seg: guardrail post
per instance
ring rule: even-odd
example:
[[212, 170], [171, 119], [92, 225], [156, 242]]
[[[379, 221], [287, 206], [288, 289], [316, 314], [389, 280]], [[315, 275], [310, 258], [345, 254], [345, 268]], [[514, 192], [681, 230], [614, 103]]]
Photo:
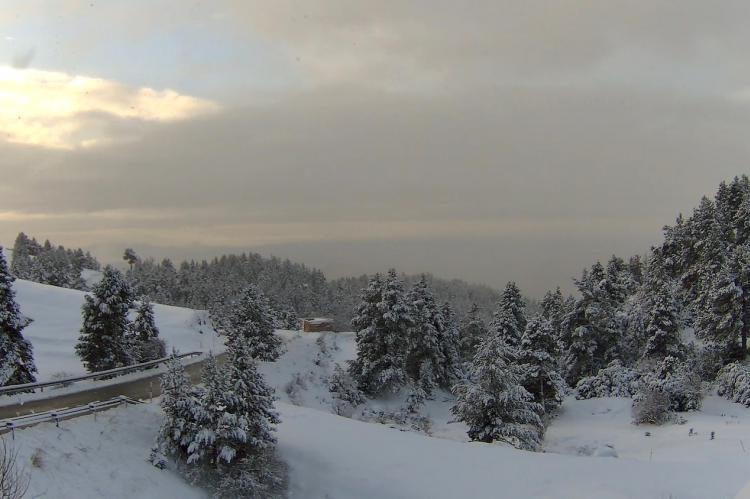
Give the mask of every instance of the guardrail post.
[[88, 406], [89, 410], [93, 413], [94, 419], [95, 422], [97, 418], [97, 411], [96, 413], [95, 407], [93, 403], [89, 403]]
[[14, 423], [10, 421], [8, 422], [6, 422], [6, 428], [10, 428], [12, 435], [12, 440], [15, 440], [15, 436]]
[[55, 421], [57, 427], [59, 428], [59, 420], [58, 413], [56, 412], [52, 412], [51, 415]]
[[149, 383], [149, 403], [151, 403], [153, 399], [153, 380], [150, 380]]

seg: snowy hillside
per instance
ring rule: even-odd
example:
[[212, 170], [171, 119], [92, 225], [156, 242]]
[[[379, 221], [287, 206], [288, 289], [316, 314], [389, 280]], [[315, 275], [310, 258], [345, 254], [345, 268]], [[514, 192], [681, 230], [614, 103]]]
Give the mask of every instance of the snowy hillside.
[[[19, 279], [14, 282], [16, 297], [22, 313], [34, 321], [24, 331], [24, 336], [32, 342], [38, 371], [38, 381], [48, 381], [54, 374], [65, 373], [72, 375], [84, 374], [85, 370], [80, 360], [75, 354], [74, 349], [81, 326], [81, 310], [85, 292], [45, 285]], [[154, 309], [161, 336], [166, 341], [168, 352], [173, 347], [182, 352], [216, 350], [221, 347], [221, 343], [207, 322], [206, 312], [182, 308], [155, 304]]]
[[[740, 498], [748, 483], [746, 446], [750, 445], [750, 410], [714, 396], [707, 397], [702, 412], [684, 413], [685, 423], [655, 427], [630, 424], [630, 399], [567, 400], [547, 431], [543, 453], [523, 452], [504, 445], [467, 442], [465, 425], [451, 421], [452, 395], [441, 391], [423, 407], [419, 424], [398, 418], [404, 399], [369, 401], [342, 417], [328, 384], [337, 364], [343, 365], [356, 354], [353, 333], [306, 333], [279, 330], [286, 351], [277, 362], [261, 364], [261, 370], [276, 393], [282, 421], [278, 429], [278, 449], [289, 470], [289, 492], [291, 498], [452, 498], [456, 497], [599, 498]], [[146, 498], [199, 497], [203, 494], [172, 472], [157, 470], [145, 461], [160, 422], [160, 408], [155, 404], [122, 408], [61, 423], [60, 429], [49, 423], [17, 432], [15, 442], [32, 478], [30, 497], [141, 497]], [[76, 373], [84, 371], [72, 350], [78, 336], [83, 293], [19, 280], [14, 284], [23, 313], [36, 320], [25, 332], [33, 344], [41, 380], [61, 371]], [[221, 345], [213, 332], [200, 322], [206, 318], [192, 310], [155, 305], [157, 322], [167, 343], [183, 351], [215, 349]], [[94, 478], [81, 481], [81, 474]]]
[[[555, 498], [734, 498], [746, 484], [748, 456], [741, 446], [750, 443], [750, 410], [715, 397], [708, 397], [703, 412], [686, 414], [687, 424], [655, 427], [630, 425], [629, 399], [566, 400], [562, 413], [548, 430], [545, 453], [524, 452], [505, 446], [466, 442], [463, 425], [446, 421], [450, 401], [438, 397], [427, 408], [432, 420], [431, 437], [390, 423], [380, 424], [340, 417], [331, 413], [332, 396], [327, 390], [327, 378], [335, 364], [353, 356], [353, 335], [281, 332], [287, 351], [277, 362], [264, 364], [261, 369], [276, 390], [282, 422], [278, 429], [280, 455], [289, 466], [291, 498], [449, 498], [462, 497]], [[160, 421], [156, 404], [115, 410], [95, 420], [90, 416], [63, 423], [60, 429], [49, 424], [16, 433], [24, 460], [36, 452], [42, 456], [42, 467], [32, 466], [32, 497], [200, 497], [171, 472], [157, 470], [144, 461]], [[79, 481], [81, 469], [88, 475], [107, 479]], [[383, 410], [390, 404], [379, 402], [377, 408]], [[696, 436], [687, 435], [692, 427]]]

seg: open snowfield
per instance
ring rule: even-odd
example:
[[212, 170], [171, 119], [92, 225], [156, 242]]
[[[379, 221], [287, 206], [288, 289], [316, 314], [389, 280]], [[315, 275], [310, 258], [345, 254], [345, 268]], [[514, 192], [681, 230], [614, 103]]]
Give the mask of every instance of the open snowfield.
[[[390, 421], [380, 425], [375, 414], [398, 410], [403, 402], [395, 398], [358, 408], [349, 419], [332, 414], [332, 397], [326, 383], [335, 366], [354, 356], [354, 334], [281, 332], [287, 352], [276, 362], [265, 364], [260, 368], [277, 393], [282, 422], [278, 429], [279, 453], [289, 467], [289, 495], [294, 498], [453, 498], [457, 497], [548, 498], [750, 498], [741, 492], [750, 482], [750, 444], [750, 410], [714, 396], [707, 397], [702, 412], [682, 414], [688, 422], [660, 427], [635, 426], [630, 423], [630, 399], [567, 400], [546, 434], [544, 453], [529, 453], [502, 446], [467, 442], [463, 424], [450, 422], [451, 395], [442, 393], [426, 404], [423, 414], [431, 421], [426, 435]], [[187, 498], [204, 496], [172, 472], [158, 470], [145, 461], [161, 420], [157, 404], [123, 408], [62, 423], [60, 429], [49, 423], [17, 432], [15, 443], [31, 477], [30, 497], [59, 498]], [[37, 320], [28, 330], [43, 378], [58, 370], [83, 370], [72, 352], [80, 321], [82, 293], [19, 281], [15, 282], [22, 311]], [[194, 311], [157, 306], [157, 320], [167, 343], [183, 350], [215, 347], [212, 334], [194, 324]]]
[[[74, 348], [78, 338], [82, 322], [81, 307], [84, 301], [84, 292], [36, 283], [19, 279], [13, 283], [22, 314], [34, 320], [24, 331], [24, 336], [32, 342], [38, 372], [37, 380], [46, 381], [59, 372], [74, 375], [84, 374], [85, 370], [79, 358], [75, 355]], [[179, 352], [218, 350], [223, 346], [210, 326], [206, 324], [207, 315], [204, 311], [154, 304], [156, 321], [161, 337], [165, 340], [168, 352], [175, 347]]]

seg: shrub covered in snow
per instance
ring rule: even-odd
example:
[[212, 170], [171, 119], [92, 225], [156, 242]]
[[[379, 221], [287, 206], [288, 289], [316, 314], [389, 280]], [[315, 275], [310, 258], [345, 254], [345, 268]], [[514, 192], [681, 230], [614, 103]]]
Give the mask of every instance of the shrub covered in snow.
[[641, 380], [641, 386], [655, 388], [667, 394], [670, 400], [670, 410], [680, 412], [699, 410], [702, 403], [701, 378], [685, 363], [680, 361], [674, 357], [669, 356], [659, 363], [654, 371], [643, 376]]
[[637, 392], [640, 375], [636, 370], [623, 366], [619, 360], [615, 360], [609, 364], [606, 368], [600, 369], [598, 373], [594, 376], [586, 377], [580, 380], [576, 386], [577, 393], [576, 399], [586, 399], [602, 397], [632, 397]]
[[635, 395], [632, 408], [633, 422], [636, 424], [661, 424], [669, 420], [671, 414], [670, 407], [670, 399], [668, 394], [654, 387], [647, 386]]
[[329, 390], [333, 397], [332, 406], [336, 414], [341, 416], [350, 417], [353, 412], [355, 407], [364, 403], [364, 397], [361, 391], [357, 387], [356, 383], [350, 374], [337, 363], [328, 383]]
[[739, 363], [731, 363], [720, 370], [716, 379], [717, 393], [731, 401], [742, 404], [747, 407], [750, 407], [750, 370], [746, 367]]
[[669, 418], [672, 412], [682, 412], [700, 409], [702, 403], [701, 378], [687, 364], [673, 357], [669, 356], [659, 363], [653, 371], [643, 375], [640, 381], [638, 391], [634, 396], [633, 413], [635, 423], [661, 424]]

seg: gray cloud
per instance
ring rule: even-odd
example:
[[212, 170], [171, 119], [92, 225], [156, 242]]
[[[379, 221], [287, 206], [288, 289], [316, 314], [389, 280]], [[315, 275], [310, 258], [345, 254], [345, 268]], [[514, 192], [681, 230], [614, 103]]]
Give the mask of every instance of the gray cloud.
[[[513, 278], [533, 294], [563, 283], [597, 258], [643, 252], [658, 241], [661, 226], [692, 207], [721, 180], [747, 171], [750, 108], [746, 98], [750, 71], [744, 54], [750, 35], [743, 24], [749, 12], [746, 2], [631, 2], [374, 2], [366, 6], [333, 0], [305, 7], [290, 1], [210, 4], [226, 29], [273, 44], [303, 69], [304, 78], [270, 96], [223, 99], [220, 93], [208, 97], [225, 105], [222, 111], [176, 123], [151, 123], [90, 112], [78, 117], [85, 126], [125, 140], [100, 147], [62, 151], [0, 143], [0, 238], [6, 242], [20, 229], [71, 244], [86, 244], [115, 259], [125, 244], [156, 255], [201, 257], [224, 251], [255, 248], [319, 265], [334, 275], [380, 270], [392, 265], [407, 271], [468, 278], [497, 286]], [[138, 33], [149, 31], [145, 19]]]

